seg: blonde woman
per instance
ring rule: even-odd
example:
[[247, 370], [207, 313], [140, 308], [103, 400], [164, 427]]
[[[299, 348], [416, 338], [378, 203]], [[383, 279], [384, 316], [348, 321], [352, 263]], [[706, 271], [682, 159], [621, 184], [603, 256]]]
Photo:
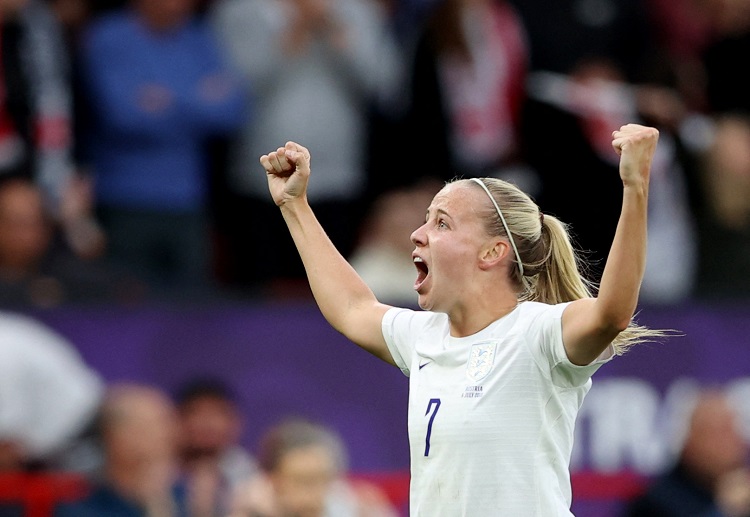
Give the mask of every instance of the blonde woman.
[[[613, 132], [612, 147], [620, 156], [619, 170], [623, 188], [621, 216], [600, 285], [592, 285], [581, 272], [585, 264], [576, 253], [564, 223], [541, 211], [529, 196], [510, 183], [490, 178], [460, 179], [446, 184], [431, 201], [424, 224], [412, 233], [419, 311], [382, 305], [328, 239], [305, 197], [310, 173], [310, 154], [305, 147], [292, 141], [259, 159], [268, 176], [270, 192], [285, 220], [302, 258], [315, 299], [330, 324], [347, 338], [379, 358], [400, 368], [410, 379], [408, 428], [411, 452], [410, 516], [416, 517], [570, 516], [571, 497], [569, 465], [576, 414], [591, 385], [591, 375], [604, 363], [636, 343], [666, 336], [666, 332], [640, 326], [633, 321], [645, 265], [649, 174], [658, 139], [657, 129], [630, 123]], [[409, 154], [416, 166], [430, 167], [430, 147], [414, 146]]]

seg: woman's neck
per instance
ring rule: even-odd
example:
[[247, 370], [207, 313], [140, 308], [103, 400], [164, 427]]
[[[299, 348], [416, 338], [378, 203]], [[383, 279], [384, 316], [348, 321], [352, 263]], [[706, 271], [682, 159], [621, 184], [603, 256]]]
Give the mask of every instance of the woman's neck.
[[473, 303], [471, 307], [460, 310], [459, 309], [452, 311], [448, 314], [450, 323], [450, 335], [454, 337], [466, 337], [475, 334], [487, 327], [494, 322], [513, 312], [518, 305], [518, 300], [515, 298], [505, 300], [495, 305], [489, 305], [485, 303]]

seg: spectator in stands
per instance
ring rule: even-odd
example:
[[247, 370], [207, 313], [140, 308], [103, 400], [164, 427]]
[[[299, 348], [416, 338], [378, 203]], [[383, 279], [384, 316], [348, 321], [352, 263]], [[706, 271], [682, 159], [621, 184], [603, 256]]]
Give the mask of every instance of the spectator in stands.
[[83, 257], [100, 254], [104, 236], [93, 216], [92, 207], [86, 196], [86, 180], [78, 173], [73, 154], [73, 130], [72, 99], [70, 66], [61, 24], [45, 0], [1, 0], [0, 5], [0, 55], [3, 67], [0, 71], [0, 178], [20, 177], [32, 180], [41, 190], [46, 209], [61, 229], [71, 248]]
[[704, 72], [706, 96], [709, 113], [714, 126], [700, 169], [701, 203], [698, 213], [700, 253], [697, 293], [701, 298], [740, 298], [750, 296], [750, 98], [747, 94], [750, 82], [745, 74], [737, 74], [737, 65], [750, 53], [750, 2], [744, 0], [716, 1], [706, 2], [711, 9], [708, 17], [714, 29], [713, 38], [701, 55]]
[[51, 307], [63, 304], [134, 300], [146, 293], [143, 283], [108, 264], [98, 257], [84, 258], [74, 253], [63, 239], [60, 230], [44, 205], [42, 192], [38, 185], [26, 178], [0, 178], [0, 306], [6, 308]]
[[[635, 120], [660, 129], [660, 156], [656, 159], [649, 205], [650, 224], [648, 267], [641, 294], [644, 302], [677, 303], [691, 295], [695, 274], [696, 238], [681, 143], [676, 126], [684, 115], [683, 101], [671, 84], [650, 16], [649, 0], [608, 0], [591, 4], [577, 0], [565, 0], [551, 4], [543, 0], [510, 0], [517, 8], [527, 30], [530, 48], [530, 68], [521, 131], [522, 155], [539, 176], [541, 188], [535, 195], [536, 201], [576, 229], [575, 242], [593, 265], [588, 273], [595, 282], [600, 278], [619, 215], [619, 204], [610, 201], [620, 197], [621, 189], [615, 173], [617, 165], [610, 152], [610, 128]], [[566, 163], [565, 173], [561, 175], [560, 162]], [[550, 134], [558, 135], [552, 142], [546, 136]], [[573, 187], [586, 184], [586, 189]]]
[[90, 122], [83, 132], [88, 165], [95, 180], [95, 203], [108, 237], [110, 256], [119, 261], [168, 295], [210, 294], [214, 286], [211, 221], [209, 214], [209, 141], [236, 130], [247, 117], [248, 104], [238, 80], [227, 64], [213, 33], [202, 17], [196, 16], [196, 0], [155, 1], [151, 0], [132, 0], [125, 7], [109, 11], [91, 20], [81, 38], [80, 56], [81, 86]]
[[373, 485], [363, 482], [357, 483], [347, 480], [347, 453], [344, 444], [336, 432], [324, 425], [302, 418], [293, 417], [287, 419], [268, 429], [260, 441], [259, 461], [264, 473], [257, 476], [248, 484], [235, 505], [230, 517], [359, 517], [396, 517], [398, 513], [379, 489]]
[[211, 10], [211, 17], [256, 103], [257, 109], [245, 122], [239, 139], [233, 143], [229, 159], [228, 181], [229, 201], [222, 232], [226, 234], [229, 282], [245, 290], [276, 294], [275, 288], [293, 287], [293, 293], [307, 292], [302, 265], [275, 206], [268, 198], [265, 178], [254, 173], [257, 157], [279, 142], [297, 138], [308, 143], [324, 172], [319, 183], [307, 193], [323, 225], [344, 253], [351, 253], [363, 212], [363, 198], [367, 185], [366, 155], [370, 112], [373, 105], [383, 105], [398, 95], [403, 64], [387, 13], [377, 0], [217, 0]]
[[714, 120], [713, 137], [701, 162], [700, 174], [702, 194], [698, 220], [700, 253], [696, 294], [701, 299], [741, 298], [750, 296], [750, 118], [746, 115], [737, 113], [716, 116]]
[[181, 427], [180, 442], [180, 455], [182, 475], [189, 489], [190, 508], [193, 515], [214, 515], [226, 517], [232, 500], [239, 487], [247, 482], [258, 471], [255, 459], [240, 443], [244, 420], [234, 393], [226, 383], [217, 378], [194, 378], [181, 386], [176, 395], [176, 400]]
[[683, 441], [675, 466], [655, 480], [644, 495], [633, 501], [623, 517], [687, 517], [694, 516], [731, 517], [750, 517], [750, 466], [749, 459], [750, 445], [742, 433], [737, 413], [725, 393], [717, 390], [708, 390], [698, 395], [688, 420]]
[[[512, 170], [515, 176], [523, 165], [520, 155], [520, 118], [530, 57], [525, 26], [514, 6], [505, 0], [445, 0], [434, 5], [422, 25], [417, 25], [415, 48], [410, 58], [408, 100], [402, 126], [391, 143], [378, 150], [379, 159], [374, 176], [391, 175], [393, 184], [400, 185], [413, 181], [416, 174], [428, 174], [433, 178], [447, 181], [457, 176], [492, 176], [508, 178]], [[399, 159], [392, 149], [400, 149], [412, 135], [418, 135], [427, 142], [431, 142], [431, 164], [424, 173], [411, 162]], [[525, 177], [532, 172], [526, 171], [520, 174]]]
[[168, 395], [151, 385], [126, 383], [110, 385], [102, 406], [99, 430], [104, 452], [104, 462], [100, 475], [91, 478], [92, 490], [84, 499], [73, 503], [60, 505], [56, 517], [185, 517], [189, 515], [187, 508], [185, 490], [178, 482], [177, 440], [178, 424], [175, 408]]
[[89, 447], [93, 442], [89, 441], [104, 390], [104, 383], [99, 374], [87, 365], [74, 346], [66, 338], [34, 318], [13, 312], [0, 312], [0, 420], [0, 470], [51, 469], [85, 470], [97, 461], [96, 450]]

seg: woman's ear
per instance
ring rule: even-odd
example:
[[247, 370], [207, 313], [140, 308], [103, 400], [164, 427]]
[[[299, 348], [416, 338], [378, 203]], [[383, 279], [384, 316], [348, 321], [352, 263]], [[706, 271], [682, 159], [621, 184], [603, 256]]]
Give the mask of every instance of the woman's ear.
[[503, 261], [510, 251], [510, 247], [508, 241], [497, 239], [489, 242], [487, 247], [483, 248], [480, 257], [480, 268], [484, 270], [494, 267]]

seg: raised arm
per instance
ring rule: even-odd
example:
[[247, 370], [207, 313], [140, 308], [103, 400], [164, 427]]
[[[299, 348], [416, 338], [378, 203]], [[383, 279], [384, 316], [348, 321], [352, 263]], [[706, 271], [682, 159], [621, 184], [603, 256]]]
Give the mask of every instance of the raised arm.
[[572, 303], [563, 314], [563, 338], [568, 356], [574, 364], [588, 364], [599, 356], [621, 331], [629, 325], [636, 310], [641, 283], [645, 272], [647, 237], [647, 215], [649, 182], [651, 166], [659, 135], [657, 129], [629, 123], [613, 133], [612, 147], [620, 155], [619, 172], [623, 185], [623, 199], [621, 212], [613, 241], [602, 276], [597, 298], [578, 300]]
[[331, 325], [349, 339], [374, 355], [390, 363], [395, 364], [382, 335], [381, 319], [390, 306], [379, 303], [370, 289], [334, 246], [317, 220], [307, 200], [306, 189], [310, 174], [310, 153], [305, 147], [293, 142], [287, 142], [285, 146], [261, 157], [260, 161], [267, 173], [270, 191], [274, 201], [280, 209], [303, 262], [313, 295], [323, 315]]

